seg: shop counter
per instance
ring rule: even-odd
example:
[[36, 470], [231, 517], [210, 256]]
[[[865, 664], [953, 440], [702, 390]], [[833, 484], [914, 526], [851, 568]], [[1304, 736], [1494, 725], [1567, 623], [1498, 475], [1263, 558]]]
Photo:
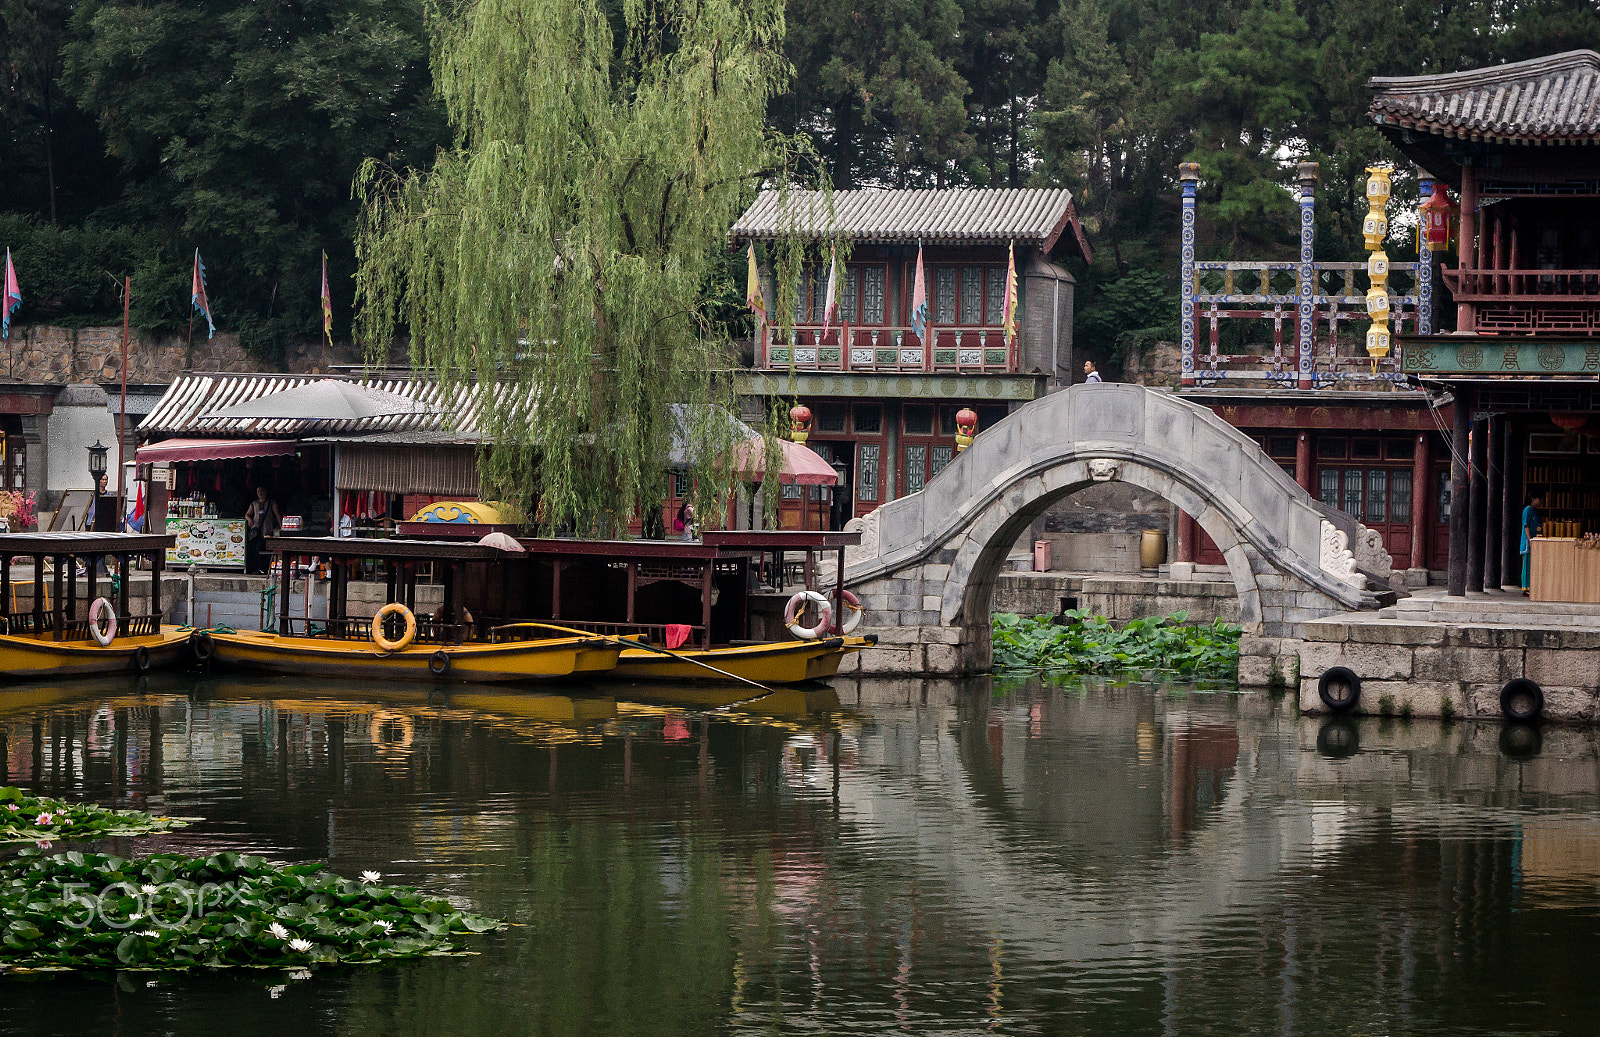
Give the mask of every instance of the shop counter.
[[1538, 537], [1530, 540], [1531, 554], [1530, 564], [1531, 574], [1530, 599], [1537, 601], [1590, 603], [1600, 603], [1600, 541], [1592, 542], [1597, 546], [1585, 546], [1585, 541], [1569, 538]]
[[245, 519], [201, 518], [169, 518], [166, 522], [166, 532], [175, 536], [174, 546], [166, 551], [166, 561], [169, 566], [186, 568], [191, 565], [207, 568], [245, 568]]

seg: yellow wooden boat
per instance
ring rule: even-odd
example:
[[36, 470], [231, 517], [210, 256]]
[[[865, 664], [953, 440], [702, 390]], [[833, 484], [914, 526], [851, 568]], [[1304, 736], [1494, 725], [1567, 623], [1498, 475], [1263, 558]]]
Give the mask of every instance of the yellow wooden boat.
[[195, 655], [220, 665], [296, 675], [387, 680], [503, 682], [554, 678], [610, 671], [616, 666], [621, 646], [615, 638], [573, 636], [504, 643], [413, 644], [389, 653], [370, 643], [326, 637], [282, 636], [274, 632], [251, 631], [231, 633], [203, 631], [196, 634]]
[[[163, 560], [173, 536], [86, 531], [74, 532], [0, 534], [0, 675], [33, 679], [123, 673], [137, 674], [186, 660], [189, 631], [162, 624], [161, 574]], [[142, 556], [150, 560], [150, 583], [143, 612], [133, 613], [131, 594], [132, 560]], [[99, 562], [106, 557], [117, 558], [119, 571], [128, 575], [114, 591], [108, 582], [100, 596]], [[33, 565], [27, 581], [14, 581], [13, 558], [28, 557]], [[77, 570], [81, 561], [86, 589], [80, 596]]]
[[620, 678], [674, 682], [715, 680], [717, 676], [709, 667], [742, 679], [765, 684], [787, 684], [823, 679], [836, 675], [844, 656], [875, 644], [875, 639], [867, 637], [838, 636], [815, 640], [801, 640], [722, 647], [679, 649], [670, 656], [644, 648], [623, 648], [614, 675]]

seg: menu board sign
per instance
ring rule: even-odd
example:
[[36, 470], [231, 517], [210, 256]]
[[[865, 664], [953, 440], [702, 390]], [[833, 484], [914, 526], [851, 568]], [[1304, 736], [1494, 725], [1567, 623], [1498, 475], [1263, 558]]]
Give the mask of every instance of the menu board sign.
[[166, 562], [172, 566], [231, 567], [243, 568], [245, 564], [245, 524], [243, 519], [198, 518], [192, 519], [169, 519], [166, 523], [166, 532], [175, 536], [175, 545], [166, 552]]

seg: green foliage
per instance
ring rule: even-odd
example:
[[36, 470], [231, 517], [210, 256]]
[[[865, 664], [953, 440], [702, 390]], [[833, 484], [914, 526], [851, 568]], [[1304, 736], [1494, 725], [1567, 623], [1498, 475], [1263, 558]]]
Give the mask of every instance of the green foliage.
[[0, 787], [0, 843], [67, 839], [80, 841], [100, 838], [134, 836], [163, 832], [187, 825], [197, 819], [155, 816], [142, 811], [109, 809], [90, 804], [71, 804], [58, 800], [34, 796], [16, 787]]
[[998, 670], [1047, 672], [1054, 675], [1136, 673], [1162, 669], [1193, 678], [1236, 679], [1240, 628], [1219, 619], [1206, 626], [1186, 626], [1187, 612], [1132, 620], [1118, 628], [1107, 619], [1074, 609], [1057, 617], [1045, 616], [1029, 618], [1010, 613], [997, 613], [992, 616], [994, 665]]
[[729, 369], [727, 230], [765, 179], [784, 183], [806, 155], [801, 144], [767, 129], [765, 108], [791, 72], [779, 51], [785, 23], [780, 0], [625, 3], [612, 22], [598, 0], [474, 0], [434, 14], [436, 82], [457, 138], [427, 172], [400, 171], [369, 161], [356, 184], [366, 209], [358, 243], [361, 340], [383, 351], [398, 324], [410, 333], [412, 362], [451, 384], [500, 382], [505, 391], [480, 419], [494, 448], [481, 456], [485, 495], [529, 509], [541, 527], [602, 535], [661, 499], [673, 440], [688, 457], [697, 513], [714, 523], [731, 484], [733, 447], [739, 436]]
[[501, 923], [458, 910], [447, 901], [427, 897], [412, 889], [341, 878], [316, 863], [285, 865], [231, 852], [200, 858], [160, 854], [137, 860], [75, 851], [51, 856], [29, 849], [0, 864], [0, 916], [5, 922], [0, 942], [0, 967], [12, 970], [177, 970], [236, 967], [308, 968], [464, 953], [453, 937], [501, 928]]
[[1176, 337], [1179, 302], [1166, 275], [1150, 270], [1135, 270], [1122, 277], [1104, 281], [1102, 268], [1094, 268], [1082, 286], [1084, 302], [1074, 315], [1075, 335], [1080, 353], [1099, 362], [1120, 362], [1131, 352], [1154, 340]]

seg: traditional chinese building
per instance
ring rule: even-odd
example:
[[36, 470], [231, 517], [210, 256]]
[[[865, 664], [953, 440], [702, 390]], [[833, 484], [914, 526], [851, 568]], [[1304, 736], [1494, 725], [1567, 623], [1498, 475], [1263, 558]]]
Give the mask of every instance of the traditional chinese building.
[[[808, 513], [836, 526], [901, 495], [919, 491], [956, 453], [956, 414], [973, 408], [983, 429], [1019, 405], [1073, 379], [1073, 277], [1062, 264], [1073, 255], [1088, 260], [1090, 251], [1067, 190], [947, 190], [835, 191], [831, 235], [851, 242], [837, 282], [838, 320], [825, 329], [824, 308], [829, 264], [808, 263], [794, 305], [792, 335], [772, 322], [758, 330], [751, 370], [740, 372], [740, 394], [756, 401], [795, 397], [814, 414], [808, 446], [834, 465], [844, 488], [831, 501], [820, 488], [786, 487], [781, 522], [790, 529], [801, 524], [801, 492], [809, 492]], [[818, 195], [763, 192], [730, 232], [736, 245], [767, 243], [795, 230], [818, 241], [831, 234]], [[925, 335], [912, 328], [911, 301], [920, 248], [930, 311]], [[1009, 341], [1002, 328], [1006, 278], [1013, 253], [1018, 277], [1017, 336]], [[765, 298], [774, 299], [771, 266], [764, 265]]]
[[1401, 371], [1436, 394], [1454, 398], [1453, 428], [1458, 451], [1452, 474], [1453, 498], [1471, 503], [1450, 513], [1449, 592], [1455, 594], [1518, 582], [1521, 507], [1535, 494], [1545, 498], [1546, 530], [1568, 538], [1600, 530], [1600, 212], [1600, 54], [1585, 49], [1467, 72], [1372, 80], [1371, 118], [1392, 142], [1430, 176], [1458, 194], [1460, 215], [1456, 265], [1440, 272], [1453, 298], [1455, 331], [1440, 334], [1423, 327], [1397, 337]]

